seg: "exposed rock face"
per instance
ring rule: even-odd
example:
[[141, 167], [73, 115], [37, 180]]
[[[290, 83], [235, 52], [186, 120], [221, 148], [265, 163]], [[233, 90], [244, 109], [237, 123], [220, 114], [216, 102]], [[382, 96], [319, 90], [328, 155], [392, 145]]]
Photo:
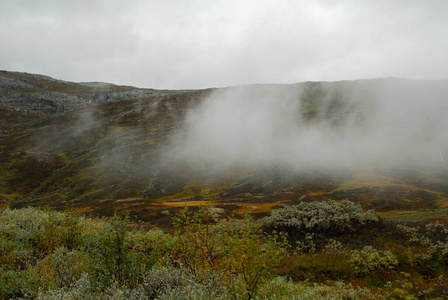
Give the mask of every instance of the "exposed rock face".
[[15, 110], [25, 111], [35, 113], [43, 113], [51, 115], [62, 113], [66, 111], [75, 109], [84, 106], [86, 102], [75, 96], [63, 93], [55, 93], [47, 92], [41, 93], [37, 92], [33, 93], [26, 93], [16, 92], [4, 96], [0, 98], [0, 104]]
[[23, 73], [0, 71], [0, 105], [8, 107], [16, 110], [53, 115], [84, 107], [91, 104], [97, 104], [124, 100], [145, 98], [157, 96], [165, 96], [188, 92], [183, 90], [175, 91], [146, 89], [102, 83], [76, 83], [57, 80], [47, 76]]
[[0, 92], [11, 91], [17, 90], [34, 88], [34, 86], [33, 85], [22, 80], [1, 75], [3, 73], [0, 73]]

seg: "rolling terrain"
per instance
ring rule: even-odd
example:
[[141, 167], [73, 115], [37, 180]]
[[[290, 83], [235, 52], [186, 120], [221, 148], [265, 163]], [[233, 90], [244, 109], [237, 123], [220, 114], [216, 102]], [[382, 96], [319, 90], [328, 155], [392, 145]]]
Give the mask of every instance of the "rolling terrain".
[[[346, 199], [359, 203], [385, 217], [404, 218], [423, 218], [448, 217], [448, 175], [447, 112], [448, 84], [441, 81], [413, 81], [401, 79], [379, 79], [333, 82], [309, 82], [287, 85], [256, 85], [198, 90], [155, 90], [101, 83], [79, 83], [67, 82], [40, 75], [0, 71], [0, 205], [16, 208], [31, 206], [63, 209], [69, 206], [80, 212], [95, 215], [113, 215], [115, 211], [128, 212], [136, 218], [161, 224], [169, 224], [174, 213], [185, 207], [209, 204], [222, 209], [226, 214], [251, 212], [261, 217], [272, 209], [305, 201], [338, 200]], [[211, 198], [202, 196], [202, 190], [210, 190]]]

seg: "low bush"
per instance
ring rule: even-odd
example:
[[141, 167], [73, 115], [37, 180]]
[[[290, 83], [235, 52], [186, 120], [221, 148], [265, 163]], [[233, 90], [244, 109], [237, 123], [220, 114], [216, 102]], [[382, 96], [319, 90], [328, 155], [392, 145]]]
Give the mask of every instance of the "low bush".
[[137, 286], [141, 281], [145, 272], [150, 269], [154, 263], [151, 256], [151, 248], [144, 248], [134, 247], [134, 241], [127, 236], [129, 236], [128, 219], [115, 216], [110, 222], [110, 228], [101, 234], [100, 241], [95, 257], [92, 273], [96, 282], [100, 283], [98, 286], [99, 288], [106, 287], [113, 283], [128, 287]]
[[256, 223], [249, 216], [242, 220], [234, 219], [224, 219], [215, 224], [211, 223], [214, 219], [206, 208], [202, 208], [198, 213], [191, 213], [186, 210], [179, 213], [175, 220], [177, 228], [177, 242], [174, 247], [172, 256], [173, 260], [186, 268], [196, 277], [202, 280], [207, 279], [214, 281], [223, 280], [228, 287], [235, 288], [242, 282], [243, 286], [242, 294], [249, 299], [255, 297], [259, 285], [264, 279], [269, 277], [279, 264], [286, 253], [285, 249], [286, 243], [276, 236], [266, 235], [262, 233], [260, 224]]
[[313, 300], [311, 299], [334, 300], [332, 299], [351, 300], [364, 299], [369, 300], [386, 299], [385, 295], [380, 292], [373, 292], [366, 288], [355, 287], [350, 284], [347, 284], [341, 281], [337, 281], [334, 285], [329, 285], [317, 284], [310, 286], [303, 286], [298, 295], [290, 298], [291, 299], [306, 299]]
[[[358, 228], [376, 221], [374, 215], [362, 212], [361, 207], [344, 201], [340, 203], [331, 202], [323, 204], [305, 204], [311, 209], [306, 219], [306, 210], [301, 211], [301, 222], [288, 220], [301, 232], [303, 239], [292, 247], [287, 244], [284, 235], [275, 234], [273, 224], [268, 233], [262, 230], [262, 223], [247, 216], [243, 219], [231, 218], [219, 219], [212, 209], [202, 208], [197, 214], [184, 209], [176, 216], [174, 232], [168, 233], [159, 229], [148, 230], [146, 226], [131, 223], [128, 219], [114, 218], [89, 219], [78, 215], [30, 208], [18, 210], [0, 209], [0, 299], [225, 299], [382, 299], [447, 298], [447, 267], [448, 222], [441, 220], [416, 227], [401, 225], [374, 226], [355, 232]], [[343, 235], [329, 239], [329, 235], [345, 233]], [[337, 207], [333, 213], [328, 207]]]
[[360, 250], [355, 250], [351, 251], [351, 258], [348, 260], [354, 269], [355, 274], [361, 275], [365, 275], [373, 271], [384, 270], [389, 270], [394, 268], [398, 263], [397, 259], [393, 253], [387, 250], [383, 251], [376, 250], [376, 249], [370, 246], [366, 246]]
[[76, 250], [69, 250], [64, 247], [60, 247], [53, 252], [52, 254], [37, 262], [38, 263], [27, 270], [27, 275], [28, 287], [27, 294], [34, 295], [41, 291], [46, 291], [61, 288], [68, 288], [77, 282], [84, 273], [88, 272], [90, 261], [90, 259], [86, 253]]
[[429, 223], [422, 228], [420, 227], [411, 227], [401, 224], [396, 227], [406, 234], [408, 245], [412, 245], [420, 247], [420, 252], [415, 256], [422, 262], [432, 259], [436, 259], [443, 264], [448, 265], [448, 226], [437, 221], [433, 223]]
[[23, 243], [27, 243], [43, 230], [46, 217], [47, 217], [47, 213], [41, 210], [32, 208], [14, 209], [10, 209], [8, 208], [1, 211], [0, 218], [0, 232], [3, 234], [8, 236], [15, 241]]
[[347, 200], [339, 202], [334, 201], [314, 202], [302, 202], [298, 205], [290, 206], [274, 210], [266, 217], [262, 219], [268, 228], [272, 228], [289, 233], [294, 235], [298, 232], [318, 233], [328, 235], [339, 235], [348, 232], [353, 232], [358, 230], [364, 225], [379, 221], [378, 217], [374, 215], [372, 209], [364, 213], [360, 205]]
[[160, 229], [153, 229], [146, 231], [136, 230], [128, 233], [126, 239], [129, 246], [133, 251], [143, 253], [147, 256], [148, 260], [152, 265], [167, 258], [173, 247], [176, 242], [176, 238]]

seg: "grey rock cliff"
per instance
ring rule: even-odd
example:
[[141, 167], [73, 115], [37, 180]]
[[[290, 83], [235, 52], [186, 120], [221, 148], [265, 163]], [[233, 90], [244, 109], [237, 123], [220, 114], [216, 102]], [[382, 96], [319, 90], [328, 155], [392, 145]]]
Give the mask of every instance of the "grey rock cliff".
[[124, 86], [118, 86], [113, 84], [96, 82], [92, 83], [77, 83], [58, 80], [46, 76], [15, 72], [0, 71], [0, 105], [16, 111], [22, 111], [30, 113], [42, 113], [52, 115], [59, 114], [67, 111], [81, 108], [91, 104], [96, 104], [126, 100], [137, 99], [177, 94], [187, 92], [182, 90], [160, 90], [146, 89]]

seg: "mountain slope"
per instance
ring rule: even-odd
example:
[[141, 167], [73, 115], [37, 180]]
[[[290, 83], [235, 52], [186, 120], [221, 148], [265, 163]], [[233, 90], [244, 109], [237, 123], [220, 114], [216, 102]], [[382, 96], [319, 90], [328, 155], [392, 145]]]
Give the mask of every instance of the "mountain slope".
[[[40, 75], [1, 71], [0, 77], [0, 201], [5, 205], [20, 207], [31, 205], [61, 208], [71, 204], [81, 211], [97, 214], [113, 214], [115, 210], [128, 211], [139, 218], [161, 222], [169, 221], [171, 214], [186, 205], [194, 206], [206, 203], [200, 191], [209, 188], [215, 197], [207, 202], [223, 209], [225, 213], [250, 211], [261, 214], [281, 205], [306, 201], [347, 198], [383, 212], [384, 215], [408, 212], [425, 216], [445, 215], [448, 202], [448, 173], [443, 161], [448, 157], [446, 138], [445, 100], [448, 95], [447, 82], [387, 79], [334, 82], [311, 82], [289, 85], [259, 85], [217, 89], [182, 91], [164, 91], [98, 83], [74, 83], [61, 81]], [[436, 210], [432, 215], [426, 209]]]

